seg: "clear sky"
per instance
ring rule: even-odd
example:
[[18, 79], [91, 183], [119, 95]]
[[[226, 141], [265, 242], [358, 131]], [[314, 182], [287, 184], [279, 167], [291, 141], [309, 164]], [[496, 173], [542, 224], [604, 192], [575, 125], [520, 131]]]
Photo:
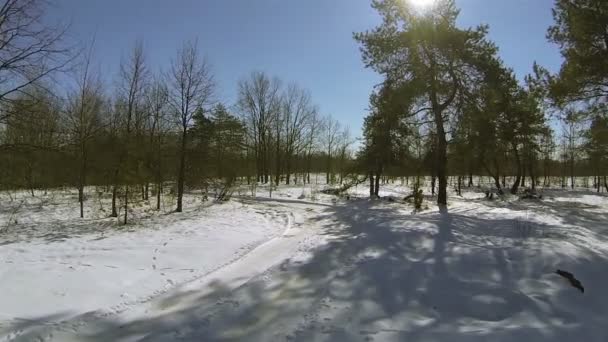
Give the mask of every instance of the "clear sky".
[[[371, 90], [381, 79], [371, 71], [364, 69], [357, 44], [352, 38], [352, 32], [374, 28], [380, 19], [366, 0], [55, 0], [51, 17], [70, 21], [72, 38], [87, 42], [96, 35], [96, 56], [106, 82], [111, 85], [116, 75], [121, 58], [127, 55], [137, 37], [143, 39], [150, 67], [154, 69], [166, 68], [178, 47], [187, 39], [198, 39], [200, 49], [210, 62], [219, 86], [217, 99], [229, 105], [235, 103], [237, 82], [255, 70], [262, 71], [288, 82], [294, 81], [311, 91], [314, 100], [324, 114], [330, 114], [351, 128], [352, 133], [358, 137]], [[521, 77], [530, 71], [534, 60], [553, 71], [558, 70], [561, 60], [556, 46], [547, 42], [545, 36], [547, 29], [552, 22], [551, 11], [553, 0], [456, 0], [462, 12], [458, 24], [463, 27], [474, 26], [482, 23], [490, 25], [490, 38], [498, 44], [502, 59]]]

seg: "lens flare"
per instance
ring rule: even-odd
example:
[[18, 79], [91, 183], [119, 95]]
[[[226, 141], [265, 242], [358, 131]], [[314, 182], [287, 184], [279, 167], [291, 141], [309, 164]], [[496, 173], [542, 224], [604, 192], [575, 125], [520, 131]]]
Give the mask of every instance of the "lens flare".
[[436, 1], [434, 0], [406, 0], [408, 1], [414, 6], [418, 8], [425, 8], [430, 6]]

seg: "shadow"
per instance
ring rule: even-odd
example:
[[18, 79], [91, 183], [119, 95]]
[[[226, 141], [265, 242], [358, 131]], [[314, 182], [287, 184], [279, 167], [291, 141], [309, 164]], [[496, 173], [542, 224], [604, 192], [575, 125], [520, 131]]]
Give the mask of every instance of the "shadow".
[[[325, 242], [309, 252], [303, 239], [294, 255], [300, 256], [284, 261], [236, 288], [218, 281], [199, 291], [176, 291], [145, 304], [140, 314], [100, 317], [89, 321], [77, 332], [33, 324], [27, 327], [12, 327], [11, 331], [23, 330], [29, 333], [15, 337], [12, 341], [28, 341], [30, 337], [52, 334], [56, 341], [312, 341], [485, 341], [607, 341], [608, 337], [604, 322], [608, 312], [608, 297], [599, 293], [608, 285], [608, 278], [595, 276], [605, 271], [605, 257], [593, 253], [577, 254], [537, 240], [526, 242], [505, 232], [512, 223], [511, 219], [489, 219], [450, 213], [447, 208], [412, 216], [403, 209], [377, 201], [354, 200], [344, 204], [324, 207], [323, 212], [312, 220]], [[559, 265], [576, 271], [577, 275], [589, 289], [582, 295], [562, 282], [553, 272]], [[69, 326], [78, 320], [70, 319], [61, 326]]]
[[317, 202], [302, 200], [294, 200], [277, 197], [270, 198], [266, 197], [261, 197], [259, 196], [254, 198], [242, 196], [233, 196], [233, 199], [237, 200], [243, 203], [253, 204], [258, 203], [270, 203], [289, 204], [308, 205], [326, 207], [331, 207], [334, 205], [321, 202]]

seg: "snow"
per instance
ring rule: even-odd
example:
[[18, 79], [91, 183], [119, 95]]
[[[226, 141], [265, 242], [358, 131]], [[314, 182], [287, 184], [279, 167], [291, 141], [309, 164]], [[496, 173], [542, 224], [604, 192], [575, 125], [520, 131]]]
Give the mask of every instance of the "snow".
[[[608, 281], [605, 271], [608, 261], [608, 196], [580, 190], [544, 189], [542, 201], [527, 201], [509, 197], [504, 200], [486, 201], [480, 190], [464, 188], [462, 198], [451, 193], [448, 208], [439, 210], [428, 197], [425, 210], [416, 214], [408, 204], [362, 198], [368, 191], [364, 184], [350, 190], [351, 200], [317, 193], [322, 186], [278, 187], [269, 199], [269, 189], [260, 186], [254, 199], [243, 194], [224, 204], [198, 204], [195, 196], [190, 197], [189, 210], [182, 214], [155, 214], [121, 230], [105, 218], [91, 220], [91, 228], [72, 228], [80, 220], [68, 213], [68, 205], [48, 206], [0, 235], [0, 311], [0, 341], [498, 341], [607, 341], [608, 297], [602, 295]], [[559, 268], [572, 272], [586, 286], [584, 295], [553, 272]], [[399, 199], [412, 191], [405, 186], [386, 184], [380, 195]], [[9, 214], [0, 215], [0, 226]], [[64, 211], [64, 217], [49, 211]]]

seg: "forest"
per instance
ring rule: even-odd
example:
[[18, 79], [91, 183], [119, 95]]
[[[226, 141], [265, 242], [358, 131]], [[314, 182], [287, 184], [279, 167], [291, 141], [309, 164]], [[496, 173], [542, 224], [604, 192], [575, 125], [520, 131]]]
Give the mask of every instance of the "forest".
[[[85, 200], [87, 185], [112, 194], [112, 216], [118, 216], [119, 208], [128, 208], [130, 198], [157, 197], [157, 209], [164, 188], [177, 194], [176, 211], [181, 211], [183, 191], [219, 183], [227, 189], [237, 183], [287, 184], [310, 181], [310, 173], [324, 173], [328, 183], [360, 182], [360, 175], [369, 178], [371, 195], [377, 195], [380, 180], [431, 177], [438, 203], [447, 204], [448, 181], [457, 188], [473, 186], [473, 176], [488, 176], [495, 192], [517, 194], [521, 189], [558, 184], [562, 187], [584, 186], [608, 192], [608, 119], [606, 115], [606, 37], [600, 12], [604, 10], [602, 1], [557, 1], [554, 10], [555, 24], [548, 29], [547, 39], [556, 44], [565, 59], [560, 72], [554, 75], [536, 63], [522, 82], [498, 56], [498, 47], [487, 38], [489, 26], [462, 29], [455, 26], [459, 11], [453, 1], [441, 1], [425, 15], [399, 6], [400, 1], [373, 1], [373, 6], [385, 20], [374, 30], [353, 34], [361, 47], [363, 62], [385, 78], [372, 92], [361, 138], [355, 139], [347, 126], [320, 111], [308, 90], [257, 70], [237, 83], [237, 103], [225, 103], [215, 95], [217, 86], [212, 68], [200, 52], [204, 42], [188, 39], [176, 52], [169, 69], [158, 71], [147, 62], [144, 40], [135, 41], [113, 82], [104, 82], [92, 61], [95, 53], [95, 39], [74, 53], [74, 42], [65, 41], [65, 27], [45, 27], [40, 22], [45, 10], [43, 1], [8, 0], [2, 10], [2, 37], [8, 37], [0, 49], [4, 63], [0, 67], [2, 78], [0, 129], [0, 188], [6, 190], [26, 189], [32, 193], [56, 187], [78, 188], [80, 207]], [[129, 210], [122, 210], [126, 223]]]
[[[608, 69], [608, 0], [375, 0], [227, 1], [103, 0], [0, 0], [0, 342], [271, 341], [294, 342], [448, 341], [503, 342], [607, 341], [608, 297], [602, 293], [608, 286]], [[540, 40], [548, 47], [532, 48]]]

